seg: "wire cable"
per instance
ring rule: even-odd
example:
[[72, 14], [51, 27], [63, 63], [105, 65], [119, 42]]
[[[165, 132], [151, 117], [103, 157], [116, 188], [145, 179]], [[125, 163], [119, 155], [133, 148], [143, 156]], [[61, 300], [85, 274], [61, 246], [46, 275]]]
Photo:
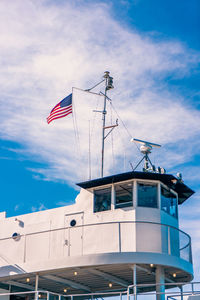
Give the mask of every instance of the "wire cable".
[[[112, 103], [111, 104], [111, 105], [113, 109], [117, 115], [117, 116], [120, 120], [126, 131], [129, 137], [132, 138], [133, 137], [130, 132], [121, 118], [117, 111], [114, 107]], [[137, 143], [134, 142], [135, 145], [139, 152], [141, 153], [139, 148], [137, 144]]]
[[[113, 172], [115, 168], [115, 157], [114, 150], [113, 135], [113, 131], [111, 131], [111, 140], [112, 152], [112, 156], [113, 168]], [[110, 116], [111, 120], [111, 124], [113, 124], [113, 116], [112, 107], [110, 104], [110, 110], [111, 118]], [[111, 105], [111, 102], [110, 103]]]
[[[73, 120], [73, 124], [75, 137], [75, 143], [77, 147], [77, 155], [80, 160], [81, 156], [81, 152], [80, 141], [78, 128], [77, 124], [76, 115], [76, 111], [74, 103], [74, 101], [72, 102], [73, 104], [73, 108], [72, 112], [73, 110], [72, 116]], [[72, 89], [72, 98], [73, 96], [73, 87]]]

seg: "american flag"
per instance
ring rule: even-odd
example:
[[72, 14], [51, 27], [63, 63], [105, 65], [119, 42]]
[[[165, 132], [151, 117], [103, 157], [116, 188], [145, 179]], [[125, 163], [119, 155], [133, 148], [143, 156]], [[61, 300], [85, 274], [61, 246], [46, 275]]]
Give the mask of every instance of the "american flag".
[[56, 105], [51, 111], [48, 117], [47, 118], [47, 122], [48, 124], [52, 121], [56, 119], [64, 117], [72, 113], [72, 94], [70, 94]]

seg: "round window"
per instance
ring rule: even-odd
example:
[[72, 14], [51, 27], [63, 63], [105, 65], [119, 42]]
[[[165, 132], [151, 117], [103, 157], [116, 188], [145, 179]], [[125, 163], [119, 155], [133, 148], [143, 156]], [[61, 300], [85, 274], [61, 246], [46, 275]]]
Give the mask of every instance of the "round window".
[[13, 240], [17, 241], [20, 240], [20, 234], [15, 232], [15, 233], [12, 234], [12, 236]]
[[76, 225], [76, 220], [73, 219], [72, 221], [71, 219], [70, 226], [72, 226], [72, 227]]

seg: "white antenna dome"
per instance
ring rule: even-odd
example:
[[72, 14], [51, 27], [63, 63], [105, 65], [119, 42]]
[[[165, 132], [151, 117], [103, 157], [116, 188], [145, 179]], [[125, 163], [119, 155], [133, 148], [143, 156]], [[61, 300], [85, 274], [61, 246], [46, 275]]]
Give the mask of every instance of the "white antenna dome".
[[[141, 144], [140, 148], [140, 152], [145, 155], [144, 156], [142, 159], [133, 170], [135, 170], [142, 161], [144, 160], [144, 166], [143, 171], [148, 172], [146, 171], [155, 172], [155, 167], [151, 162], [150, 157], [149, 159], [148, 154], [150, 154], [153, 147], [157, 147], [158, 148], [162, 146], [158, 144], [157, 144], [142, 140], [133, 138], [132, 137], [131, 142], [135, 142]], [[162, 168], [163, 169], [162, 171], [163, 175], [165, 172], [166, 171]], [[150, 169], [148, 163], [149, 162], [151, 166], [151, 168]], [[160, 168], [159, 169], [160, 171]]]
[[146, 154], [147, 153], [151, 153], [152, 147], [152, 146], [148, 144], [143, 144], [145, 145], [141, 145], [140, 148], [141, 153]]

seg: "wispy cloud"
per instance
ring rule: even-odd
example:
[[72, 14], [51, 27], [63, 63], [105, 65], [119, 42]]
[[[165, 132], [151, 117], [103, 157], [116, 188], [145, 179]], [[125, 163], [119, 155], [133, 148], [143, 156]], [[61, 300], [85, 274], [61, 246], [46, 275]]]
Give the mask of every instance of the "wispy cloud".
[[[110, 70], [114, 80], [115, 89], [109, 93], [113, 99], [113, 103], [128, 128], [130, 135], [162, 144], [163, 148], [155, 151], [152, 155], [152, 161], [160, 164], [171, 171], [184, 170], [184, 177], [188, 180], [192, 178], [198, 181], [199, 162], [193, 162], [195, 155], [199, 154], [200, 144], [200, 113], [196, 106], [190, 105], [184, 95], [177, 88], [172, 89], [166, 79], [169, 77], [178, 81], [184, 78], [189, 78], [193, 70], [200, 61], [199, 54], [176, 40], [160, 40], [152, 35], [148, 37], [132, 29], [125, 28], [110, 16], [107, 4], [97, 3], [88, 3], [86, 7], [78, 1], [52, 2], [46, 1], [32, 0], [7, 1], [1, 0], [0, 5], [0, 48], [1, 66], [0, 81], [1, 86], [0, 95], [0, 105], [1, 117], [0, 138], [15, 141], [24, 146], [19, 149], [10, 149], [18, 154], [46, 164], [47, 168], [29, 169], [35, 179], [41, 180], [66, 181], [70, 184], [88, 176], [88, 164], [87, 160], [88, 150], [88, 122], [78, 120], [81, 145], [79, 150], [85, 157], [77, 162], [77, 144], [75, 143], [73, 123], [71, 118], [59, 120], [48, 126], [46, 122], [46, 118], [51, 108], [59, 101], [70, 92], [73, 86], [84, 88], [90, 87], [98, 81], [105, 70]], [[119, 119], [120, 126], [113, 132], [113, 147], [111, 136], [106, 142], [106, 173], [127, 171], [129, 159], [135, 163], [141, 158], [137, 148], [129, 142], [130, 138]], [[182, 227], [192, 235], [198, 249], [200, 248], [199, 241], [199, 231], [191, 229], [197, 224], [197, 213], [194, 222], [192, 213], [188, 216], [189, 210], [182, 210], [183, 216], [181, 220]], [[97, 156], [100, 145], [100, 137], [97, 133], [91, 151], [95, 169], [93, 175], [97, 175], [99, 171], [100, 160]], [[38, 207], [32, 207], [32, 211], [45, 209], [44, 204], [40, 203]], [[196, 201], [194, 213], [199, 210], [200, 205]], [[192, 163], [191, 167], [183, 167], [183, 163]], [[113, 111], [112, 121], [118, 117]], [[113, 152], [115, 156], [115, 165], [113, 169]], [[126, 1], [122, 2], [127, 5]]]
[[[1, 122], [0, 137], [16, 141], [23, 145], [24, 149], [17, 150], [32, 158], [47, 163], [48, 168], [35, 170], [38, 174], [37, 179], [74, 181], [82, 179], [81, 175], [88, 167], [87, 158], [79, 162], [79, 169], [74, 153], [76, 145], [74, 139], [73, 124], [71, 118], [57, 121], [51, 126], [47, 126], [46, 119], [50, 109], [60, 100], [70, 92], [72, 86], [87, 88], [96, 82], [107, 68], [115, 78], [115, 89], [111, 93], [116, 110], [121, 112], [121, 116], [133, 136], [161, 143], [165, 146], [158, 154], [159, 159], [164, 166], [169, 168], [190, 159], [198, 151], [190, 151], [198, 142], [193, 138], [199, 136], [200, 114], [195, 108], [186, 106], [183, 95], [171, 91], [165, 81], [167, 75], [179, 79], [190, 75], [191, 70], [198, 62], [198, 54], [177, 41], [158, 41], [123, 27], [106, 12], [106, 4], [88, 4], [86, 8], [81, 4], [65, 2], [59, 5], [53, 4], [49, 5], [48, 1], [20, 1], [14, 2], [1, 1], [0, 8], [2, 12], [1, 24], [1, 46], [0, 54], [2, 58], [0, 79], [1, 87]], [[127, 161], [139, 156], [136, 149], [129, 142], [130, 137], [120, 127], [113, 133], [113, 151], [107, 149], [106, 166], [106, 174], [113, 172], [112, 156], [115, 152], [115, 171], [120, 171], [123, 167], [123, 157], [125, 152]], [[79, 126], [79, 135], [83, 138], [88, 130], [86, 123]], [[87, 157], [88, 147], [87, 142], [82, 143], [80, 151]], [[96, 157], [95, 146], [92, 155]], [[97, 158], [94, 165], [99, 166]], [[97, 175], [97, 167], [93, 174]], [[105, 143], [111, 143], [111, 138]], [[184, 152], [179, 150], [184, 146]], [[113, 121], [116, 117], [113, 112]], [[119, 136], [124, 137], [120, 141]]]
[[14, 211], [18, 211], [19, 207], [19, 204], [16, 204], [14, 208]]
[[48, 208], [46, 207], [45, 206], [43, 203], [41, 203], [37, 206], [32, 206], [31, 209], [32, 212], [40, 211], [45, 210]]

